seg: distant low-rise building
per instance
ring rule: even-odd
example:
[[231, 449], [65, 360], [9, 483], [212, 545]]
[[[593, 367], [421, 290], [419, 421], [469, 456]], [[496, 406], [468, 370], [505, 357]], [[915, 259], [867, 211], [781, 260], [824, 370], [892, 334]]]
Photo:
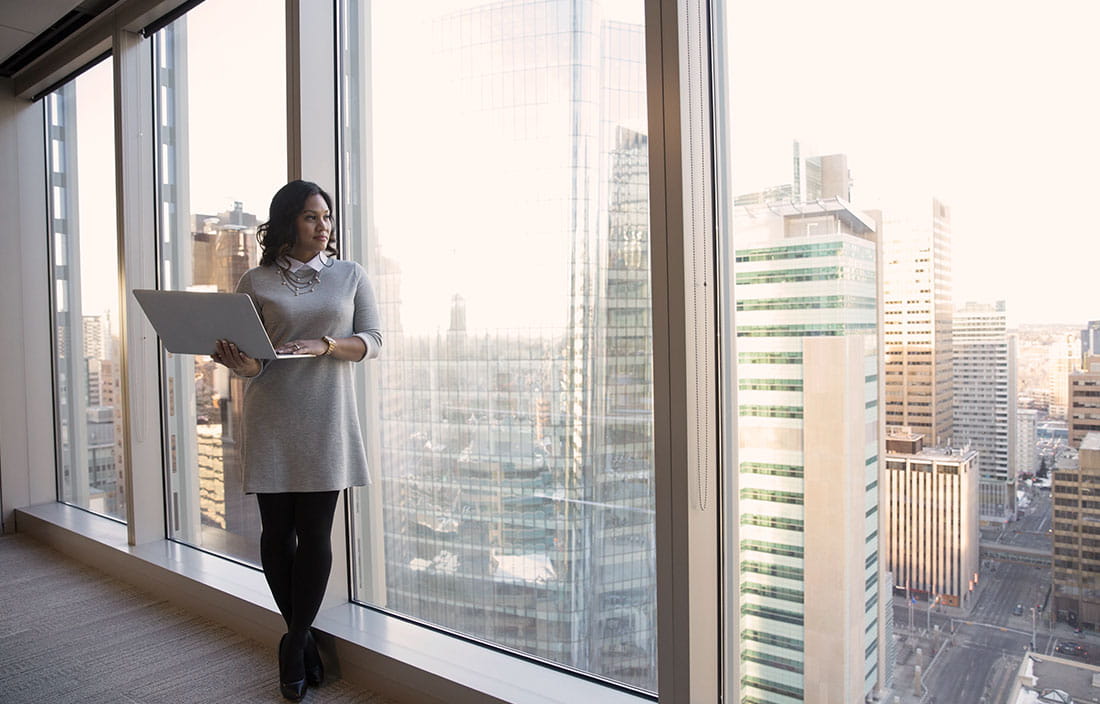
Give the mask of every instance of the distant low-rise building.
[[968, 448], [925, 448], [923, 436], [904, 428], [889, 428], [886, 440], [886, 527], [887, 567], [892, 573], [895, 586], [930, 599], [938, 597], [944, 605], [968, 608], [978, 575], [979, 549], [978, 453]]
[[1002, 700], [1008, 704], [1069, 704], [1094, 701], [1094, 679], [1098, 674], [1097, 667], [1062, 655], [1048, 656], [1033, 652], [1021, 659], [1013, 687], [1006, 698]]

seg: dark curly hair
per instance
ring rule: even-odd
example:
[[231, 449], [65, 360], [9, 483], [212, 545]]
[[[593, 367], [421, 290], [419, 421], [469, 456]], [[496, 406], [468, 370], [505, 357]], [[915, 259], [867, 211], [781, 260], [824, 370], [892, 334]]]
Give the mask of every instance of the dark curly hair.
[[[325, 201], [330, 213], [334, 212], [332, 197], [316, 183], [300, 180], [294, 180], [280, 188], [273, 197], [269, 209], [269, 219], [258, 227], [256, 235], [262, 251], [259, 265], [266, 266], [274, 264], [280, 256], [286, 255], [296, 243], [297, 235], [295, 220], [302, 211], [306, 200], [314, 195], [320, 195]], [[325, 254], [334, 257], [338, 257], [336, 224], [334, 216], [331, 235], [326, 245]]]

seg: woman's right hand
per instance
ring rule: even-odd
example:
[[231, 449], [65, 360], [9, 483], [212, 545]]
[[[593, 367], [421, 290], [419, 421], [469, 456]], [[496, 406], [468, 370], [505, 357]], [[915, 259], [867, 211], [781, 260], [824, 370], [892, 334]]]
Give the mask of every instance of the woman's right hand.
[[246, 377], [250, 377], [258, 375], [262, 369], [262, 365], [259, 360], [250, 357], [238, 348], [233, 342], [226, 340], [217, 340], [216, 345], [216, 351], [210, 356], [214, 361], [225, 366], [236, 374]]

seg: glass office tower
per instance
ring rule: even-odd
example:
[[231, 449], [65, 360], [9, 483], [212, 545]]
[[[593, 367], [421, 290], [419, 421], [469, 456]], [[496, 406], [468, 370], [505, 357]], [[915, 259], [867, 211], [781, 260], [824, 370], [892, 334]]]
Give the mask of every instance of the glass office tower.
[[834, 196], [812, 202], [791, 202], [735, 208], [734, 218], [739, 458], [740, 667], [742, 702], [780, 704], [808, 701], [862, 701], [879, 680], [878, 452], [879, 448], [876, 222]]

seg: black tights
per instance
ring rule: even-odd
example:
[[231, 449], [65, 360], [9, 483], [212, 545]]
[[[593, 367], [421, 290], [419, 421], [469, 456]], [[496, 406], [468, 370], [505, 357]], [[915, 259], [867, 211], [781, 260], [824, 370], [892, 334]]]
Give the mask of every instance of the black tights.
[[257, 494], [262, 526], [260, 554], [265, 576], [275, 601], [287, 625], [289, 648], [299, 651], [305, 646], [308, 630], [317, 614], [323, 599], [332, 563], [331, 530], [339, 491], [293, 493]]

